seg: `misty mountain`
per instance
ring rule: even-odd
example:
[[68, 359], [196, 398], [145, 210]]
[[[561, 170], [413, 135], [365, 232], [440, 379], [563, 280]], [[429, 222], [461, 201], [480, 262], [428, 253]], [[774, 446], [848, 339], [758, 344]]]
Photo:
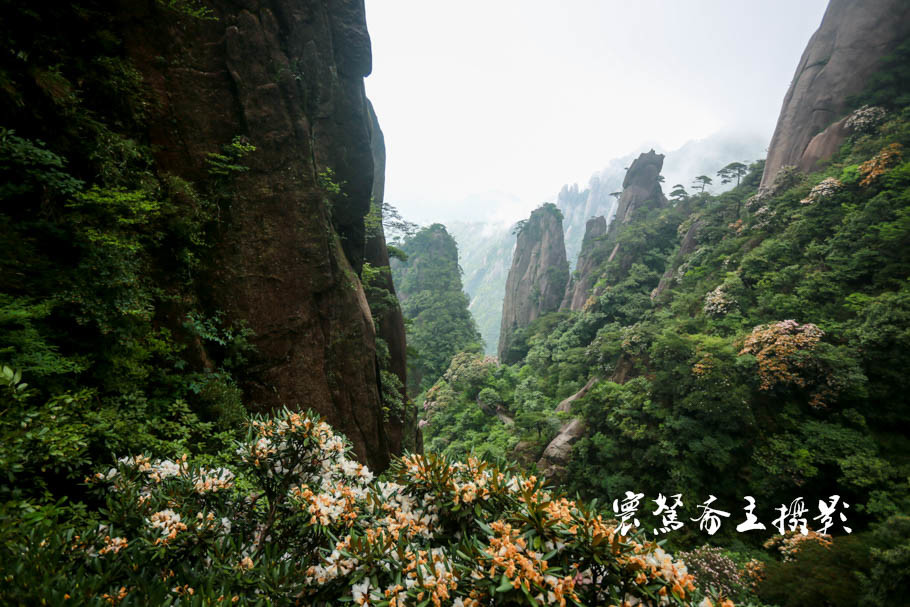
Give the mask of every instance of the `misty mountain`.
[[[767, 139], [759, 135], [744, 133], [720, 133], [701, 140], [690, 141], [674, 151], [664, 151], [658, 146], [642, 146], [641, 150], [607, 162], [605, 167], [593, 175], [584, 189], [577, 184], [565, 184], [553, 198], [562, 213], [566, 251], [571, 270], [575, 269], [587, 221], [590, 217], [603, 216], [610, 222], [616, 209], [616, 197], [609, 194], [621, 190], [626, 170], [639, 151], [645, 151], [650, 147], [666, 155], [662, 171], [666, 191], [679, 182], [690, 190], [693, 177], [704, 174], [716, 179], [717, 170], [734, 161], [753, 161], [764, 157]], [[515, 243], [511, 225], [479, 221], [449, 221], [445, 225], [458, 244], [460, 265], [464, 273], [464, 288], [470, 298], [470, 310], [484, 340], [486, 353], [494, 355], [499, 335], [505, 286]], [[705, 191], [719, 193], [730, 188], [733, 184], [722, 185], [717, 178]]]
[[510, 267], [515, 238], [511, 233], [513, 227], [500, 224], [452, 221], [447, 224], [447, 229], [458, 244], [459, 264], [463, 271], [463, 286], [470, 299], [469, 310], [473, 316], [484, 343], [484, 351], [488, 354], [495, 354], [499, 337], [502, 302], [504, 298], [506, 280]]

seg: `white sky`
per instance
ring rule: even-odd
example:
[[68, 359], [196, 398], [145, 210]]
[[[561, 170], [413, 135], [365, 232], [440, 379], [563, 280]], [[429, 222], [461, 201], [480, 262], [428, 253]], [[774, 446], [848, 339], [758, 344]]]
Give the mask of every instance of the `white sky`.
[[563, 183], [585, 183], [612, 158], [641, 151], [642, 142], [653, 142], [668, 150], [721, 130], [756, 132], [770, 138], [784, 95], [804, 47], [821, 20], [827, 0], [394, 0], [366, 0], [367, 21], [373, 47], [373, 72], [366, 80], [367, 93], [376, 109], [387, 147], [386, 198], [408, 218], [423, 223], [453, 219], [516, 220], [555, 194]]

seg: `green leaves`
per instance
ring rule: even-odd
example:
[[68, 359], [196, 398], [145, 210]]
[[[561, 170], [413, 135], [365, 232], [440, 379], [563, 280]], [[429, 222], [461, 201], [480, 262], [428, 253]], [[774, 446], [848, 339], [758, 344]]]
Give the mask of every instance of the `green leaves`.
[[43, 141], [26, 139], [15, 135], [15, 131], [0, 126], [0, 200], [4, 201], [28, 195], [51, 195], [62, 198], [75, 195], [82, 189], [84, 183], [67, 172], [65, 159], [49, 150]]
[[411, 322], [407, 327], [408, 345], [416, 350], [416, 356], [410, 357], [409, 392], [413, 395], [430, 388], [443, 374], [456, 353], [464, 351], [480, 352], [480, 337], [468, 308], [468, 298], [463, 292], [456, 243], [441, 224], [434, 224], [419, 231], [401, 247], [407, 257], [407, 262], [393, 264], [392, 274], [403, 313]]
[[249, 167], [241, 163], [244, 158], [256, 150], [255, 146], [250, 143], [245, 136], [235, 136], [232, 142], [223, 146], [220, 153], [209, 153], [206, 160], [209, 174], [216, 178], [226, 178], [233, 177], [240, 173], [248, 171]]
[[14, 395], [19, 396], [23, 395], [28, 384], [20, 382], [21, 378], [21, 372], [17, 370], [14, 370], [4, 365], [5, 366], [0, 367], [0, 382], [4, 383], [6, 386]]

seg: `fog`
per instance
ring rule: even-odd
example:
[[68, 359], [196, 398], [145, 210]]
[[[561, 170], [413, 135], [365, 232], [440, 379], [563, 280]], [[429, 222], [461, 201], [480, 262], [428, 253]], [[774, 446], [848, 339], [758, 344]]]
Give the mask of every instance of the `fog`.
[[423, 223], [452, 220], [515, 221], [570, 182], [584, 183], [611, 160], [656, 146], [668, 150], [717, 134], [769, 140], [785, 93], [805, 44], [821, 20], [826, 0], [744, 2], [639, 0], [635, 2], [584, 0], [465, 0], [455, 3], [432, 0], [366, 0], [367, 19], [373, 47], [373, 72], [366, 80], [367, 93], [376, 108], [387, 146], [386, 198], [408, 218]]

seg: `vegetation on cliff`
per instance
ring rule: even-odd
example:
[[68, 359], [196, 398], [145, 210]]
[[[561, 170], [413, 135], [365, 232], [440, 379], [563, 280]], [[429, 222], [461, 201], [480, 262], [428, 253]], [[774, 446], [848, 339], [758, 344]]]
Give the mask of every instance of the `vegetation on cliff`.
[[480, 337], [468, 308], [468, 299], [462, 290], [461, 269], [459, 265], [457, 244], [442, 224], [434, 224], [419, 231], [403, 243], [401, 248], [406, 260], [393, 262], [392, 271], [404, 315], [409, 321], [407, 328], [408, 345], [410, 349], [408, 388], [415, 395], [431, 386], [445, 371], [454, 355], [461, 351], [481, 351]]
[[520, 357], [514, 350], [517, 333], [542, 315], [558, 309], [563, 298], [569, 277], [569, 269], [565, 250], [561, 212], [553, 203], [545, 203], [533, 211], [528, 219], [519, 222], [513, 230], [516, 237], [516, 245], [505, 288], [499, 341], [497, 352], [501, 360], [513, 362]]
[[[801, 497], [809, 507], [836, 494], [846, 504], [851, 535], [765, 552], [761, 533], [737, 533], [728, 522], [712, 538], [740, 563], [755, 556], [754, 573], [765, 567], [766, 581], [741, 590], [780, 605], [830, 602], [841, 606], [897, 598], [890, 575], [906, 581], [910, 570], [895, 554], [908, 544], [904, 514], [910, 506], [906, 392], [910, 282], [910, 223], [910, 164], [905, 154], [910, 141], [910, 108], [892, 106], [882, 120], [866, 120], [867, 108], [858, 111], [855, 130], [825, 169], [811, 175], [784, 169], [770, 191], [757, 192], [763, 164], [755, 163], [736, 188], [718, 196], [678, 191], [669, 207], [640, 209], [602, 246], [620, 253], [597, 268], [599, 279], [583, 311], [546, 315], [526, 329], [522, 361], [509, 367], [490, 362], [467, 384], [451, 380], [454, 368], [432, 389], [427, 415], [429, 443], [454, 452], [475, 451], [532, 462], [537, 459], [563, 420], [555, 405], [595, 378], [599, 381], [571, 405], [571, 413], [584, 423], [585, 433], [575, 444], [561, 474], [567, 488], [589, 498], [613, 499], [630, 490], [649, 496], [681, 494], [687, 518], [697, 516], [696, 505], [711, 495], [730, 512], [742, 508], [744, 495], [755, 497], [759, 519], [771, 523], [777, 508]], [[691, 549], [708, 538], [689, 524], [668, 536], [669, 546]], [[850, 579], [858, 571], [866, 582], [829, 587], [831, 574]], [[542, 430], [517, 421], [541, 413], [549, 422]], [[479, 406], [483, 400], [497, 402], [499, 416]], [[490, 437], [470, 444], [464, 438]]]
[[[205, 306], [199, 287], [228, 200], [225, 193], [257, 149], [240, 137], [209, 153], [206, 180], [196, 184], [158, 170], [144, 133], [148, 102], [141, 76], [126, 57], [113, 31], [114, 17], [87, 4], [38, 13], [24, 8], [4, 10], [3, 33], [19, 54], [5, 53], [0, 70], [0, 107], [4, 120], [0, 136], [0, 363], [26, 376], [29, 387], [5, 402], [0, 420], [0, 496], [5, 501], [4, 522], [34, 502], [82, 495], [81, 479], [112, 452], [147, 452], [170, 457], [192, 444], [216, 451], [232, 438], [244, 413], [236, 377], [250, 352], [250, 331], [240, 322], [229, 322], [219, 310]], [[92, 20], [94, 27], [74, 27]]]
[[[99, 524], [104, 500], [83, 481], [128, 453], [171, 462], [188, 452], [209, 468], [235, 460], [234, 442], [243, 437], [249, 409], [266, 410], [282, 399], [296, 408], [295, 391], [307, 392], [309, 405], [344, 422], [358, 456], [384, 466], [395, 447], [386, 442], [373, 329], [353, 261], [363, 244], [361, 201], [368, 202], [347, 179], [354, 166], [338, 162], [337, 185], [327, 178], [326, 156], [346, 147], [344, 132], [277, 142], [267, 134], [280, 109], [256, 97], [256, 125], [246, 121], [238, 96], [254, 84], [238, 63], [225, 70], [225, 48], [252, 36], [260, 21], [224, 3], [152, 2], [117, 6], [89, 0], [32, 6], [3, 3], [0, 31], [7, 49], [0, 59], [0, 418], [0, 536], [5, 549], [0, 564], [4, 604], [38, 604], [51, 590], [33, 578], [57, 569], [66, 581], [66, 554], [44, 551], [40, 561], [29, 561], [44, 539], [57, 549], [72, 539], [72, 530]], [[120, 602], [119, 589], [100, 579], [71, 595], [88, 604]], [[327, 105], [319, 109], [340, 129], [346, 121], [367, 134], [356, 104], [345, 104], [346, 118]], [[354, 94], [363, 76], [350, 68], [346, 77], [325, 66], [321, 87], [340, 89], [348, 77]], [[181, 78], [197, 69], [194, 61], [209, 62], [212, 78]], [[271, 373], [296, 360], [310, 375]], [[204, 106], [193, 102], [221, 85], [228, 91]], [[285, 84], [299, 81], [287, 70], [268, 76]], [[313, 155], [294, 152], [300, 142], [321, 146]], [[278, 154], [290, 153], [307, 169], [283, 161]], [[370, 176], [368, 145], [365, 163], [355, 173]], [[206, 54], [187, 53], [186, 44], [205, 48]], [[157, 602], [139, 594], [124, 602]], [[282, 320], [264, 330], [270, 314]], [[220, 44], [199, 44], [214, 35]], [[356, 11], [336, 18], [359, 19]]]

